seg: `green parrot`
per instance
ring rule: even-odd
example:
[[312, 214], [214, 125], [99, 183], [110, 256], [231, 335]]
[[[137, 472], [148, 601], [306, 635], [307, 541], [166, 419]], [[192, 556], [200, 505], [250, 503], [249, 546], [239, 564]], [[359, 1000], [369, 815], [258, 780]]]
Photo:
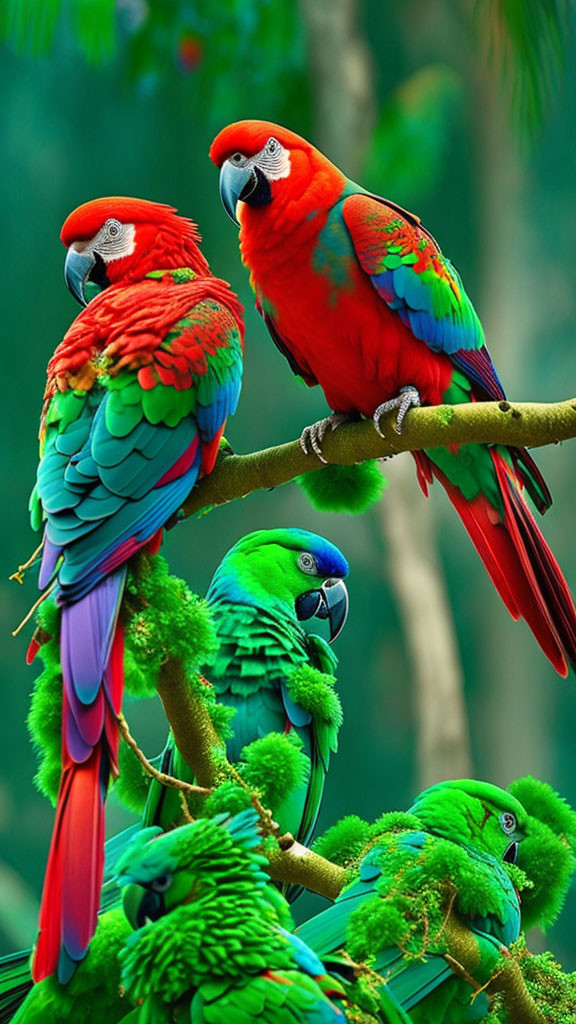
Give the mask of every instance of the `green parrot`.
[[[291, 932], [292, 922], [288, 904], [266, 874], [267, 859], [258, 851], [262, 841], [257, 813], [252, 808], [232, 817], [226, 814], [199, 820], [166, 833], [154, 827], [139, 831], [118, 859], [118, 885], [123, 888], [124, 915], [119, 907], [102, 915], [87, 957], [65, 987], [53, 975], [33, 987], [14, 1019], [15, 1024], [91, 1024], [104, 1021], [109, 1024], [166, 1024], [173, 1021], [194, 1024], [337, 1024], [411, 1024], [408, 1017], [388, 990], [373, 996], [358, 978], [340, 980], [327, 976], [319, 957]], [[12, 1019], [4, 1002], [5, 1020]]]
[[[343, 579], [349, 570], [346, 561], [337, 548], [317, 535], [297, 529], [259, 531], [241, 539], [224, 558], [213, 579], [208, 595], [220, 648], [206, 669], [220, 702], [235, 710], [227, 753], [237, 763], [244, 748], [275, 731], [295, 739], [300, 768], [297, 783], [281, 804], [271, 806], [279, 826], [307, 843], [317, 817], [330, 755], [336, 748], [341, 711], [332, 676], [337, 662], [328, 643], [320, 637], [304, 632], [301, 623], [314, 617], [327, 620], [331, 642], [339, 634], [346, 620], [349, 599]], [[182, 808], [178, 793], [152, 782], [143, 820], [106, 842], [105, 882], [100, 909], [108, 910], [118, 904], [119, 896], [114, 876], [116, 862], [130, 840], [142, 827], [158, 824], [166, 830], [181, 822]], [[0, 1024], [8, 1021], [30, 987], [29, 950], [0, 962]], [[158, 767], [189, 782], [192, 774], [170, 738]], [[288, 888], [287, 895], [293, 897], [300, 891], [296, 886]]]
[[131, 1024], [165, 1024], [174, 1020], [199, 1024], [267, 1024], [344, 1024], [344, 988], [326, 977], [323, 965], [315, 954], [289, 932], [290, 920], [287, 902], [269, 882], [265, 858], [255, 849], [261, 844], [256, 813], [251, 808], [231, 818], [224, 814], [211, 819], [201, 819], [168, 833], [152, 828], [142, 831], [118, 861], [118, 882], [124, 889], [124, 910], [134, 930], [120, 953], [123, 989], [136, 1008], [124, 1019]]
[[[522, 875], [513, 866], [528, 824], [528, 814], [517, 798], [493, 785], [468, 779], [437, 784], [419, 795], [407, 814], [387, 814], [366, 834], [365, 853], [356, 864], [353, 878], [331, 907], [303, 924], [295, 933], [316, 951], [334, 977], [346, 977], [347, 966], [342, 950], [355, 961], [368, 961], [371, 968], [387, 979], [387, 986], [415, 1024], [465, 1024], [484, 1019], [490, 1003], [482, 988], [520, 933], [520, 903], [514, 880]], [[451, 911], [467, 927], [466, 938], [474, 959], [477, 990], [452, 971], [444, 955], [448, 952], [446, 924]], [[329, 832], [317, 848], [325, 855], [335, 854]]]
[[[305, 756], [305, 775], [280, 803], [271, 808], [282, 832], [289, 832], [306, 845], [316, 824], [331, 753], [336, 751], [341, 712], [337, 696], [325, 680], [331, 682], [337, 662], [328, 643], [319, 636], [305, 633], [301, 623], [312, 618], [328, 619], [331, 643], [345, 626], [349, 598], [343, 581], [348, 572], [347, 562], [335, 546], [313, 533], [297, 529], [260, 530], [244, 537], [226, 554], [213, 577], [207, 595], [219, 645], [204, 671], [215, 691], [218, 702], [233, 708], [232, 735], [227, 743], [227, 758], [234, 764], [241, 762], [243, 749], [273, 732], [293, 737]], [[145, 825], [160, 825], [165, 831], [181, 818], [180, 794], [153, 781], [145, 814]], [[162, 772], [192, 782], [191, 772], [170, 737], [161, 762]]]

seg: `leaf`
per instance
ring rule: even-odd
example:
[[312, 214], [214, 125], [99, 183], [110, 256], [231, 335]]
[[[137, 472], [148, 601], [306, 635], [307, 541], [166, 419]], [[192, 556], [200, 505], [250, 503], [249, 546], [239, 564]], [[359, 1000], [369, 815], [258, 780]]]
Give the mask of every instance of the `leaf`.
[[72, 11], [72, 17], [74, 34], [87, 59], [92, 63], [102, 63], [114, 54], [116, 46], [115, 0], [73, 0]]
[[364, 176], [367, 186], [379, 192], [385, 180], [387, 194], [401, 195], [406, 203], [421, 201], [422, 195], [434, 186], [446, 157], [446, 152], [461, 97], [461, 84], [456, 74], [449, 68], [442, 65], [430, 65], [420, 69], [403, 82], [394, 92], [382, 110], [369, 148]]
[[503, 85], [507, 92], [521, 131], [533, 137], [540, 128], [564, 70], [569, 6], [568, 0], [477, 0], [475, 12], [477, 18], [487, 21], [492, 61], [500, 63]]
[[61, 8], [61, 0], [43, 0], [39, 3], [35, 0], [5, 0], [4, 4], [0, 5], [0, 38], [11, 41], [18, 52], [38, 57], [48, 52], [52, 44]]

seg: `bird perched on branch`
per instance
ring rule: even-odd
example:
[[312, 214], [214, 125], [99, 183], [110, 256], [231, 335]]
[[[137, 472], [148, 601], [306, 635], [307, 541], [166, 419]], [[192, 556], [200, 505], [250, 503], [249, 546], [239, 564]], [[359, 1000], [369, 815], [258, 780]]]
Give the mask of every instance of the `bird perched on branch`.
[[[256, 770], [259, 757], [273, 760], [272, 773], [280, 773], [280, 754], [292, 755], [289, 760], [303, 766], [295, 775], [295, 782], [272, 803], [272, 812], [282, 832], [289, 832], [306, 844], [312, 835], [318, 815], [331, 752], [336, 751], [341, 712], [332, 677], [337, 663], [328, 643], [319, 636], [306, 633], [302, 624], [314, 619], [327, 621], [330, 643], [337, 638], [345, 624], [348, 610], [348, 596], [344, 580], [348, 572], [347, 562], [337, 547], [318, 535], [299, 529], [260, 530], [244, 537], [230, 549], [215, 572], [207, 594], [219, 647], [204, 671], [220, 703], [235, 709], [226, 751], [230, 763], [237, 764], [250, 744]], [[170, 828], [182, 813], [178, 793], [152, 781], [146, 816], [147, 823]], [[171, 736], [162, 760], [162, 771], [185, 781], [192, 781], [191, 773]], [[296, 740], [297, 746], [279, 750], [283, 738]]]
[[167, 206], [130, 198], [104, 198], [80, 206], [66, 219], [61, 237], [68, 250], [64, 275], [73, 294], [84, 307], [49, 361], [40, 432], [40, 462], [31, 507], [33, 527], [44, 529], [40, 587], [55, 583], [61, 610], [60, 644], [63, 681], [62, 775], [54, 828], [45, 879], [34, 968], [36, 982], [57, 970], [61, 980], [67, 980], [86, 951], [96, 925], [102, 877], [104, 842], [104, 805], [110, 774], [117, 772], [118, 730], [116, 718], [121, 706], [123, 685], [123, 631], [119, 619], [128, 559], [141, 549], [158, 550], [164, 525], [172, 520], [197, 479], [213, 470], [227, 416], [236, 409], [241, 383], [243, 336], [242, 308], [226, 282], [213, 277], [200, 249], [196, 225]]
[[[275, 343], [293, 369], [310, 386], [320, 384], [333, 414], [302, 432], [303, 450], [321, 455], [325, 432], [356, 416], [373, 417], [378, 431], [383, 414], [397, 409], [397, 428], [400, 433], [405, 415], [414, 406], [505, 399], [505, 395], [485, 344], [481, 325], [454, 267], [416, 216], [354, 183], [308, 142], [283, 127], [263, 121], [243, 121], [224, 128], [211, 147], [211, 158], [220, 169], [220, 193], [227, 212], [239, 223], [242, 259], [250, 271], [259, 309]], [[527, 450], [502, 446], [464, 445], [414, 453], [419, 481], [425, 494], [434, 478], [440, 481], [457, 511], [494, 584], [513, 617], [526, 620], [547, 657], [562, 676], [576, 663], [576, 612], [568, 586], [523, 497], [524, 488], [541, 514], [549, 508], [552, 496]]]
[[[387, 986], [415, 1024], [429, 1024], [433, 1021], [456, 1024], [481, 1020], [488, 1011], [490, 1001], [482, 990], [511, 944], [520, 935], [520, 906], [513, 865], [530, 820], [522, 804], [509, 793], [492, 785], [467, 779], [437, 784], [418, 796], [408, 814], [386, 814], [360, 839], [368, 850], [356, 865], [355, 876], [331, 907], [302, 925], [296, 933], [322, 957], [328, 971], [344, 978], [348, 967], [345, 952], [356, 961], [369, 960], [371, 968], [386, 978]], [[327, 856], [350, 856], [353, 846], [348, 828], [356, 829], [359, 819], [344, 819], [325, 836], [317, 849]], [[450, 921], [455, 921], [467, 949], [467, 962], [475, 963], [474, 977], [458, 971], [457, 959], [450, 945]]]

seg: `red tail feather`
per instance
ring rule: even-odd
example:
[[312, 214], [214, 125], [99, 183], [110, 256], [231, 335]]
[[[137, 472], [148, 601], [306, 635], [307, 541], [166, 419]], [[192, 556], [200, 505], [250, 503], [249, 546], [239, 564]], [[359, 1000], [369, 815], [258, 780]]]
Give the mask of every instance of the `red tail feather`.
[[71, 713], [65, 689], [63, 693], [63, 764], [54, 828], [45, 876], [39, 922], [39, 936], [33, 962], [33, 978], [36, 983], [57, 971], [60, 980], [64, 983], [72, 976], [75, 964], [83, 958], [96, 929], [103, 877], [105, 830], [104, 804], [110, 771], [117, 775], [119, 733], [116, 717], [122, 704], [124, 639], [122, 626], [117, 625], [103, 681], [106, 703], [104, 726], [99, 742], [84, 762], [75, 761], [66, 749], [66, 720]]
[[32, 972], [35, 983], [57, 971], [62, 948], [66, 951], [71, 960], [76, 961], [82, 957], [96, 928], [104, 863], [104, 803], [101, 784], [101, 748], [97, 747], [85, 763], [77, 764], [69, 760], [63, 771], [59, 793], [55, 823], [46, 871], [39, 922], [39, 937], [34, 956]]
[[419, 452], [417, 462], [420, 478], [429, 479], [430, 472], [441, 482], [458, 513], [496, 588], [514, 618], [525, 618], [542, 649], [560, 675], [566, 676], [570, 665], [576, 669], [576, 610], [566, 581], [554, 556], [542, 535], [522, 495], [522, 480], [497, 449], [490, 449], [504, 508], [504, 521], [483, 494], [470, 502], [424, 454]]

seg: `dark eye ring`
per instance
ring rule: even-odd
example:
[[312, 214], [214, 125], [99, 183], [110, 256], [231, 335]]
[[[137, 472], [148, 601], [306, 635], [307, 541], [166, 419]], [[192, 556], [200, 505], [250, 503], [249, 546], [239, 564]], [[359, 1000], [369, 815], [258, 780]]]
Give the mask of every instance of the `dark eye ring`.
[[298, 562], [299, 566], [302, 571], [308, 574], [317, 574], [317, 563], [315, 558], [310, 552], [304, 552], [299, 555]]
[[279, 147], [279, 143], [275, 138], [271, 137], [266, 144], [266, 148], [268, 152], [272, 154], [276, 152], [277, 147]]
[[172, 883], [172, 875], [168, 873], [167, 874], [159, 876], [150, 883], [150, 888], [156, 892], [162, 893], [168, 890]]
[[108, 223], [107, 227], [108, 233], [110, 237], [117, 237], [120, 233], [121, 226], [118, 221], [113, 220]]
[[503, 812], [500, 817], [500, 824], [502, 829], [505, 834], [509, 835], [513, 833], [517, 826], [517, 820], [514, 814], [510, 812]]

